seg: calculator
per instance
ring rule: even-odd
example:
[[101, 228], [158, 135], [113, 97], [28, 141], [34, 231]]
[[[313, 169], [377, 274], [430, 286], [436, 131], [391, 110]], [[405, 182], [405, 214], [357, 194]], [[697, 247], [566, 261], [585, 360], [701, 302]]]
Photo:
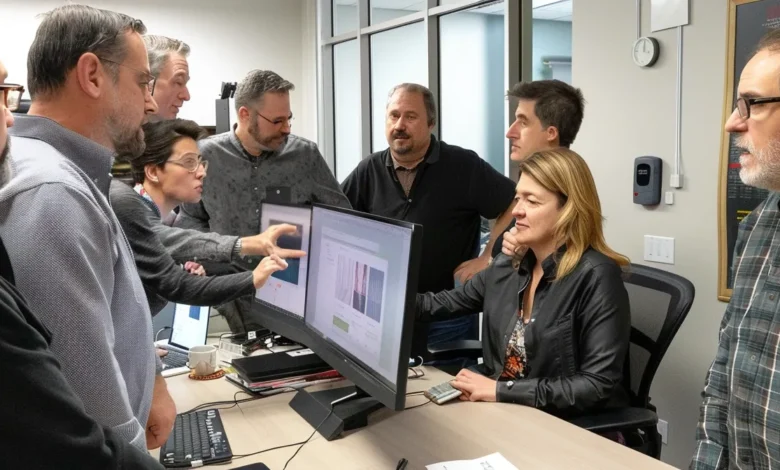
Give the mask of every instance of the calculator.
[[425, 391], [424, 395], [433, 402], [439, 405], [443, 404], [462, 395], [461, 391], [453, 387], [450, 382], [444, 382]]

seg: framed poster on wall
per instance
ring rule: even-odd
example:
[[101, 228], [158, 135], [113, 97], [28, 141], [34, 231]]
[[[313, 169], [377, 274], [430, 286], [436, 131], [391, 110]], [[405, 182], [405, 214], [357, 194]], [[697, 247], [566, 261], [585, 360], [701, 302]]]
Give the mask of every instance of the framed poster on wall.
[[[767, 197], [767, 191], [744, 185], [739, 176], [740, 167], [739, 158], [740, 150], [735, 147], [735, 138], [723, 129], [722, 134], [720, 164], [720, 179], [718, 200], [719, 256], [718, 299], [725, 302], [730, 300], [733, 284], [732, 261], [739, 223]], [[736, 100], [740, 74], [756, 47], [761, 38], [767, 31], [780, 27], [780, 0], [729, 0], [727, 55], [723, 123], [727, 120], [733, 111]]]

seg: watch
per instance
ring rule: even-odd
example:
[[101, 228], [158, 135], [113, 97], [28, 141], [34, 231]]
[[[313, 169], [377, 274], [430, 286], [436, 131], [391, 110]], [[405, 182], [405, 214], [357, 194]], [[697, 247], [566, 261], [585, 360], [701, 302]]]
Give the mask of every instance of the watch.
[[235, 259], [241, 258], [242, 243], [242, 239], [240, 238], [239, 237], [234, 245], [232, 252], [232, 256], [234, 260]]

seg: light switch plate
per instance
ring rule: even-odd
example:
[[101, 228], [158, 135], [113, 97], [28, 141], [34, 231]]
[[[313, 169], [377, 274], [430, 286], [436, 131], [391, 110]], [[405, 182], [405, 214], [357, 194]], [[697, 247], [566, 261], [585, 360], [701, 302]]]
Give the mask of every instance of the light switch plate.
[[644, 260], [647, 261], [669, 264], [674, 264], [674, 238], [648, 235], [644, 235]]

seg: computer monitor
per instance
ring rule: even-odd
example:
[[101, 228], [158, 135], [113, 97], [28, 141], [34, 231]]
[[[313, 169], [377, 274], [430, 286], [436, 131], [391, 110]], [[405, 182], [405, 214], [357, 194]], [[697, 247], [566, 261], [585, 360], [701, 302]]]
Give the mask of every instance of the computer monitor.
[[339, 408], [331, 407], [331, 401], [345, 396], [344, 388], [311, 393], [301, 389], [290, 405], [303, 416], [329, 440], [344, 430], [365, 425], [367, 414], [383, 405], [395, 410], [401, 410], [405, 407], [406, 390], [422, 239], [422, 226], [348, 210], [314, 204], [312, 212], [312, 224], [305, 323], [313, 337], [309, 346], [324, 360], [355, 384], [355, 399]]
[[[286, 258], [288, 265], [287, 269], [273, 273], [262, 287], [256, 291], [253, 310], [261, 324], [274, 332], [298, 342], [305, 343], [308, 338], [303, 323], [306, 302], [309, 259], [308, 255], [300, 259]], [[282, 235], [277, 241], [277, 247], [309, 251], [312, 210], [309, 206], [262, 203], [261, 231], [267, 230], [270, 226], [285, 223], [295, 225], [299, 231], [292, 235]]]
[[205, 345], [208, 331], [210, 308], [209, 306], [196, 306], [176, 303], [174, 312], [171, 336], [168, 343], [185, 351], [194, 346]]

